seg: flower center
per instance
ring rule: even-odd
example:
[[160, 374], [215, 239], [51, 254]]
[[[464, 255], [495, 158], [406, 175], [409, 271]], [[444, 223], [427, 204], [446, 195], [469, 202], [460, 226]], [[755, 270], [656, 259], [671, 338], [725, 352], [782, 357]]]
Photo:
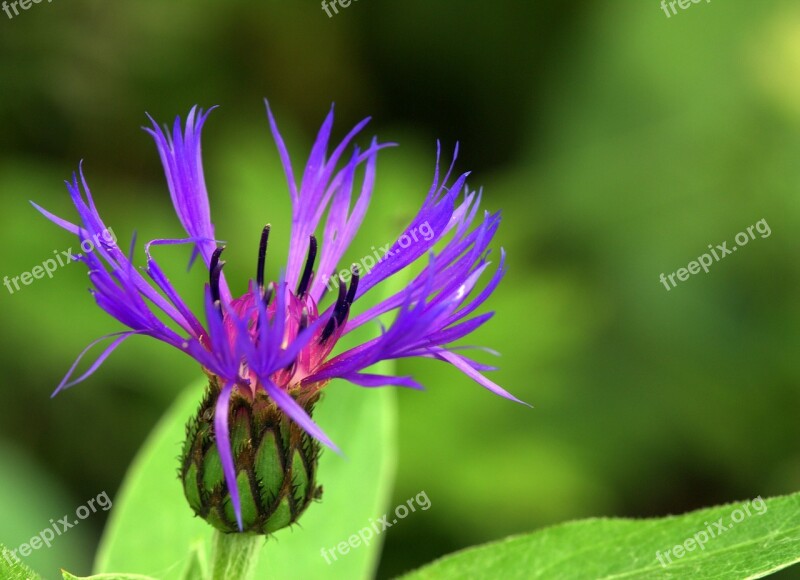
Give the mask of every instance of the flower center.
[[[209, 281], [212, 300], [223, 321], [223, 326], [232, 350], [240, 356], [240, 367], [239, 374], [243, 387], [248, 384], [253, 394], [257, 391], [259, 380], [249, 367], [245, 357], [238, 345], [244, 322], [247, 329], [247, 340], [257, 349], [275, 347], [261, 343], [260, 324], [265, 323], [275, 327], [276, 316], [283, 316], [283, 332], [280, 348], [287, 349], [298, 337], [307, 338], [303, 333], [321, 317], [316, 301], [309, 295], [309, 289], [314, 276], [314, 266], [318, 248], [316, 236], [310, 235], [309, 248], [301, 278], [295, 291], [274, 282], [265, 285], [265, 265], [270, 228], [269, 223], [263, 229], [259, 245], [257, 268], [255, 282], [259, 293], [248, 292], [232, 300], [226, 309], [222, 307], [220, 296], [220, 278], [225, 262], [219, 259], [225, 247], [219, 247], [213, 252], [209, 265]], [[338, 296], [326, 323], [314, 326], [313, 334], [289, 364], [271, 374], [269, 379], [284, 390], [291, 391], [304, 386], [303, 381], [321, 365], [332, 350], [342, 333], [357, 291], [360, 274], [358, 267], [353, 265], [350, 287], [339, 277]], [[276, 292], [284, 292], [283, 300], [274, 300]], [[259, 296], [262, 304], [256, 303]], [[261, 320], [265, 314], [267, 321]]]

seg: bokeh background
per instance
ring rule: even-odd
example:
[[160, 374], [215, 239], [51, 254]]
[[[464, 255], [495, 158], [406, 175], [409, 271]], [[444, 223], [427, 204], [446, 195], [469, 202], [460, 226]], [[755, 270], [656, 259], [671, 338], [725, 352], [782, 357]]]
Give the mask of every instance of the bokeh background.
[[[657, 1], [356, 1], [329, 19], [317, 2], [107, 2], [74, 0], [38, 4], [11, 20], [0, 12], [0, 164], [2, 276], [17, 276], [75, 242], [36, 213], [27, 202], [33, 199], [55, 212], [72, 216], [64, 183], [81, 159], [101, 211], [124, 247], [135, 230], [140, 240], [180, 236], [154, 145], [142, 130], [146, 112], [165, 122], [197, 105], [219, 104], [203, 135], [206, 173], [218, 235], [226, 241], [229, 280], [251, 276], [260, 226], [273, 222], [270, 268], [276, 271], [285, 254], [288, 198], [261, 100], [269, 98], [296, 162], [301, 160], [331, 103], [336, 102], [338, 137], [368, 113], [374, 119], [365, 135], [401, 143], [381, 156], [375, 200], [350, 257], [394, 239], [419, 205], [432, 177], [436, 138], [448, 152], [460, 141], [459, 170], [472, 170], [471, 185], [485, 187], [484, 204], [505, 216], [495, 246], [507, 249], [510, 271], [491, 303], [497, 316], [470, 341], [502, 352], [494, 380], [535, 406], [532, 410], [496, 398], [444, 364], [407, 362], [400, 369], [420, 376], [428, 392], [400, 392], [400, 458], [395, 503], [426, 490], [433, 506], [387, 531], [378, 577], [389, 577], [456, 549], [575, 518], [595, 516], [658, 516], [737, 499], [786, 493], [800, 489], [799, 422], [800, 266], [800, 6], [790, 0], [700, 2], [668, 19]], [[0, 542], [14, 547], [103, 490], [114, 496], [133, 455], [177, 393], [199, 375], [193, 361], [150, 339], [131, 339], [90, 380], [52, 400], [48, 397], [81, 349], [98, 335], [120, 329], [93, 305], [82, 265], [72, 265], [13, 294], [0, 287], [0, 466]], [[33, 566], [87, 573], [106, 514], [97, 514], [28, 560]], [[773, 232], [669, 291], [657, 280], [763, 218]], [[187, 252], [163, 248], [158, 255], [185, 295], [198, 304], [201, 267], [184, 276]]]

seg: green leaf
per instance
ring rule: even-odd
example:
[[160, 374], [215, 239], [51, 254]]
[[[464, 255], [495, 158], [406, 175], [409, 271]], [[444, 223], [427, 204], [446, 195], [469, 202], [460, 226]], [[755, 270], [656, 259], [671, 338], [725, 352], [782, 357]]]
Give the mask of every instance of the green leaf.
[[[678, 516], [646, 520], [594, 519], [564, 524], [463, 551], [446, 557], [406, 576], [404, 580], [481, 578], [527, 579], [544, 578], [649, 579], [653, 578], [732, 579], [763, 577], [800, 561], [800, 492], [792, 495], [714, 507]], [[683, 545], [682, 553], [674, 551], [677, 545]]]
[[4, 545], [0, 544], [0, 577], [4, 580], [40, 580], [41, 577], [23, 564], [21, 560], [10, 554]]
[[[345, 457], [326, 450], [320, 459], [318, 481], [325, 488], [321, 502], [311, 505], [296, 528], [279, 531], [262, 546], [255, 578], [271, 578], [363, 578], [371, 576], [377, 564], [380, 540], [359, 548], [329, 565], [321, 555], [321, 550], [342, 542], [385, 511], [389, 501], [396, 463], [395, 418], [395, 399], [392, 389], [364, 389], [335, 381], [326, 387], [322, 401], [316, 407], [314, 418], [343, 451]], [[193, 514], [183, 494], [177, 471], [185, 424], [199, 405], [204, 384], [199, 382], [183, 393], [150, 436], [131, 467], [112, 511], [109, 523], [102, 539], [95, 566], [95, 573], [118, 571], [151, 575], [163, 580], [180, 579], [197, 554], [198, 542], [209, 555], [214, 529]], [[385, 365], [375, 372], [388, 372], [389, 367]]]

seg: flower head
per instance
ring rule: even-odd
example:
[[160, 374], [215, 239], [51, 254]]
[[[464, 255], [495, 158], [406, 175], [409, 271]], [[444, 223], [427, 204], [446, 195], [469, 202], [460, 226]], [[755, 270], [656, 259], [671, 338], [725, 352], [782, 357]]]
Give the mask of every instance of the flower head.
[[[500, 214], [479, 213], [480, 193], [467, 189], [465, 173], [449, 184], [452, 168], [441, 178], [437, 165], [432, 185], [417, 215], [368, 274], [352, 265], [349, 284], [335, 274], [344, 253], [364, 219], [373, 191], [377, 153], [387, 146], [374, 139], [364, 151], [350, 145], [369, 120], [359, 122], [331, 152], [332, 109], [319, 131], [299, 183], [273, 116], [267, 104], [269, 122], [286, 178], [293, 208], [288, 259], [283, 273], [277, 280], [266, 282], [264, 271], [271, 225], [263, 228], [254, 275], [243, 294], [234, 298], [224, 275], [223, 246], [218, 242], [211, 218], [201, 158], [201, 133], [210, 111], [192, 108], [184, 125], [178, 117], [171, 129], [153, 123], [144, 129], [154, 138], [164, 167], [172, 202], [187, 237], [180, 239], [156, 239], [145, 244], [146, 266], [143, 273], [133, 265], [133, 242], [127, 254], [103, 236], [95, 251], [78, 258], [88, 266], [93, 296], [99, 306], [129, 329], [92, 342], [81, 354], [53, 394], [88, 378], [121, 343], [134, 334], [148, 335], [169, 344], [195, 359], [212, 380], [213, 431], [231, 506], [240, 530], [243, 526], [230, 419], [233, 399], [265, 400], [306, 435], [335, 450], [335, 446], [309, 415], [321, 389], [335, 377], [366, 387], [392, 385], [422, 389], [413, 377], [371, 374], [365, 369], [382, 360], [422, 356], [447, 362], [495, 394], [519, 401], [481, 373], [492, 369], [465, 356], [459, 347], [449, 346], [490, 320], [491, 312], [470, 317], [492, 293], [505, 273], [503, 251], [497, 268], [480, 291], [474, 289], [490, 264], [488, 247], [500, 223]], [[189, 243], [193, 246], [192, 261], [199, 255], [209, 272], [202, 317], [189, 309], [151, 254], [152, 246]], [[81, 169], [67, 186], [81, 221], [73, 224], [34, 204], [48, 219], [85, 241], [106, 230]], [[401, 290], [355, 315], [359, 300], [376, 286], [424, 257], [428, 264]], [[331, 352], [342, 336], [390, 312], [396, 313], [393, 323], [374, 339], [331, 357]], [[81, 376], [72, 378], [80, 360], [97, 341], [114, 339]], [[331, 278], [337, 291], [326, 307], [320, 305]]]

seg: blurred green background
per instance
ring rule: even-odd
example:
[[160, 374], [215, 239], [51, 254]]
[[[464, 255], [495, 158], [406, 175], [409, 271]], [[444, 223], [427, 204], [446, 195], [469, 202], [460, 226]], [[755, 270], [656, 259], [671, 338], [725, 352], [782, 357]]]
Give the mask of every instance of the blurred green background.
[[[492, 2], [360, 0], [330, 19], [316, 2], [73, 2], [40, 3], [11, 20], [0, 12], [0, 164], [2, 275], [17, 276], [75, 242], [31, 209], [30, 199], [61, 215], [73, 216], [63, 182], [82, 160], [101, 213], [126, 247], [134, 230], [141, 240], [180, 236], [154, 145], [142, 130], [146, 112], [165, 122], [197, 105], [219, 104], [203, 135], [206, 174], [218, 236], [228, 241], [226, 272], [238, 292], [255, 266], [257, 238], [265, 220], [274, 224], [269, 266], [275, 273], [286, 255], [288, 196], [261, 102], [269, 97], [296, 164], [301, 163], [331, 102], [336, 102], [338, 137], [366, 114], [375, 117], [360, 143], [373, 134], [402, 145], [382, 154], [373, 205], [350, 253], [354, 259], [393, 239], [417, 209], [431, 181], [437, 137], [448, 151], [460, 140], [459, 170], [472, 170], [471, 186], [485, 186], [484, 206], [505, 216], [495, 244], [509, 252], [509, 273], [490, 304], [497, 316], [468, 342], [492, 347], [503, 353], [493, 379], [536, 408], [532, 410], [499, 399], [440, 362], [402, 363], [430, 388], [426, 393], [399, 392], [401, 445], [396, 504], [426, 490], [433, 506], [387, 531], [379, 577], [388, 577], [460, 548], [574, 518], [594, 516], [656, 516], [732, 500], [786, 493], [800, 488], [798, 390], [800, 193], [800, 6], [789, 0], [700, 3], [667, 19], [657, 0], [602, 3], [584, 1]], [[168, 404], [200, 371], [192, 361], [151, 339], [131, 339], [87, 382], [50, 401], [49, 395], [83, 347], [100, 334], [120, 329], [92, 303], [83, 266], [72, 265], [13, 294], [0, 287], [0, 363], [4, 382], [0, 407], [0, 542], [15, 547], [102, 491], [114, 495], [134, 454]], [[86, 574], [106, 515], [99, 513], [27, 560], [50, 575], [60, 566]], [[773, 232], [669, 291], [657, 280], [763, 218]], [[184, 276], [187, 251], [167, 247], [156, 254], [190, 303], [199, 305], [202, 267]], [[355, 386], [333, 384], [327, 396]]]

